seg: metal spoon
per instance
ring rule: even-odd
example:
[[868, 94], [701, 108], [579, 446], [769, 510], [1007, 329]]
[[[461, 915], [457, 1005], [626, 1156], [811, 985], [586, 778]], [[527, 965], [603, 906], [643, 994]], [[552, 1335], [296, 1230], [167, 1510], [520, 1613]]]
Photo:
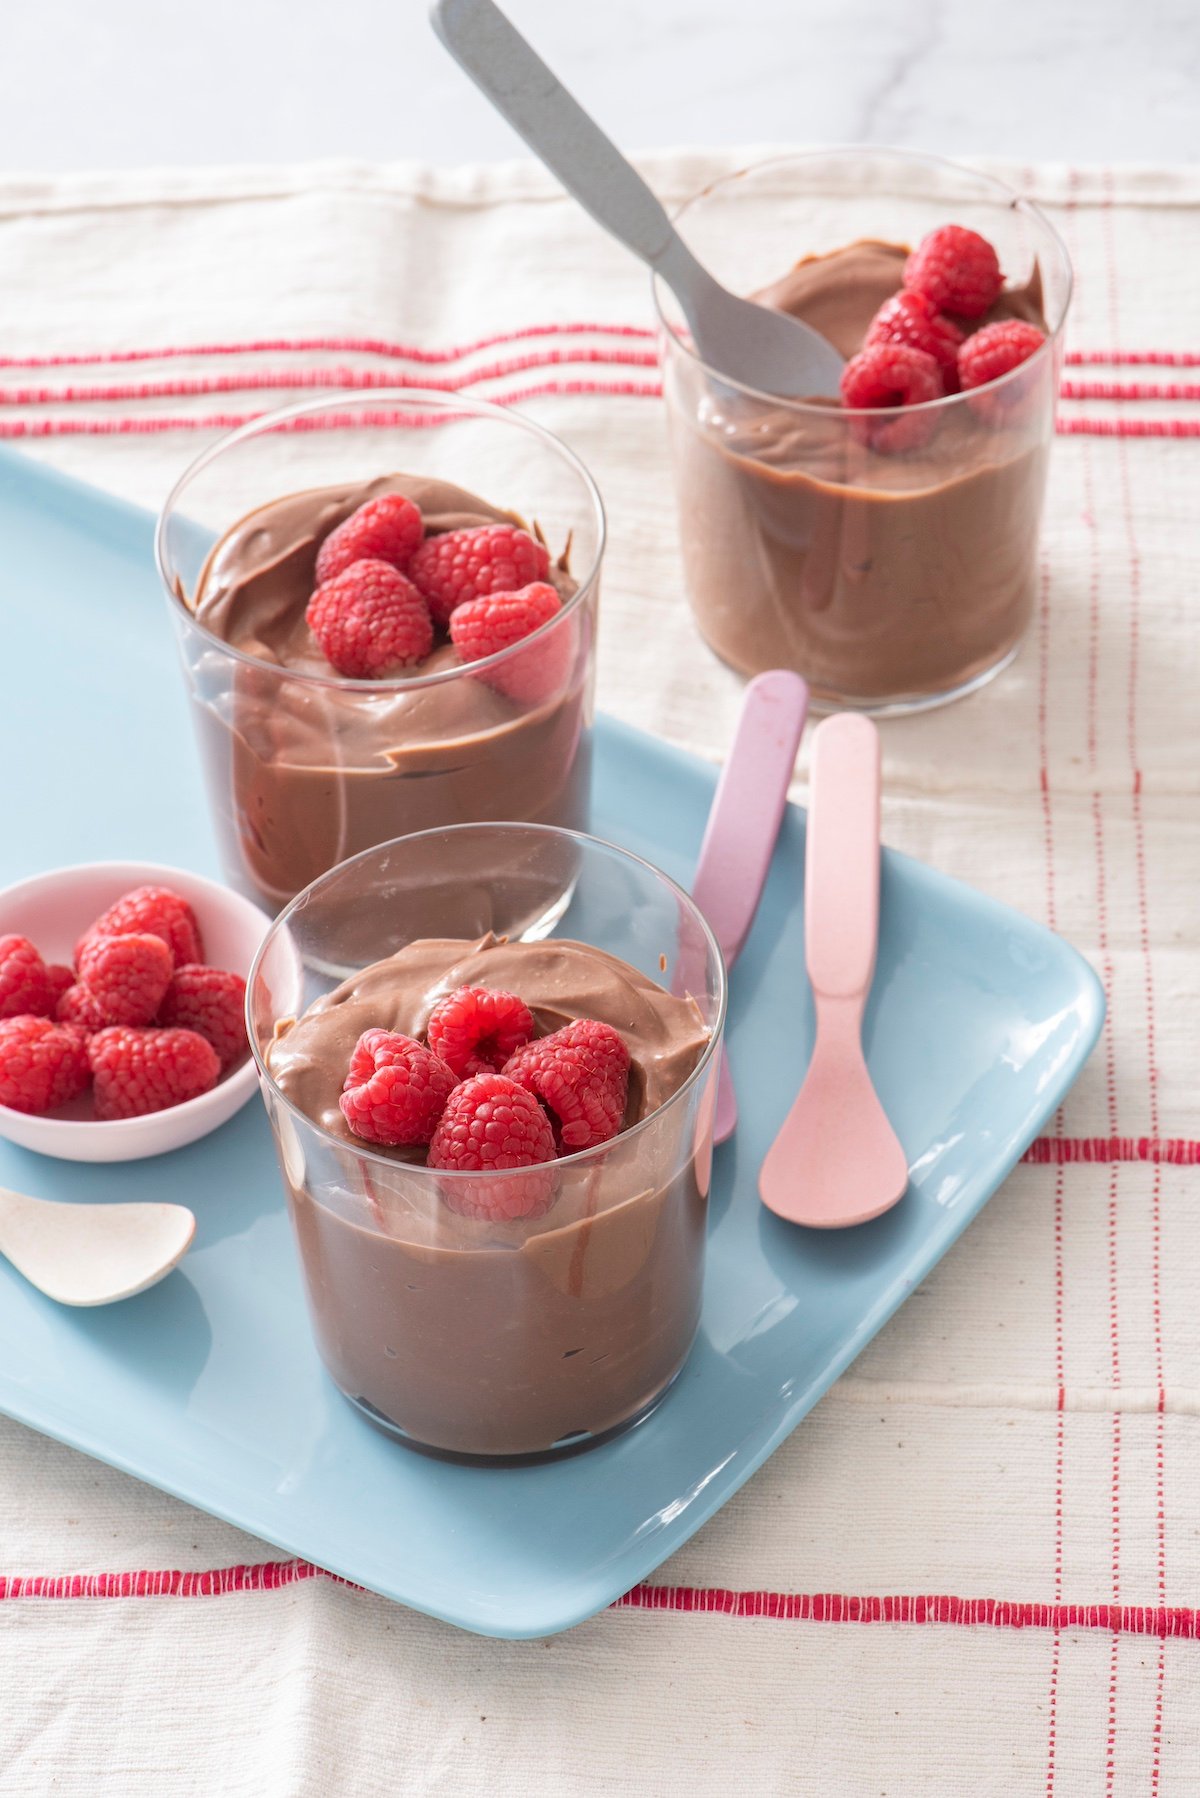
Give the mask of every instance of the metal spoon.
[[127, 1298], [157, 1283], [183, 1259], [195, 1232], [195, 1216], [187, 1208], [169, 1203], [75, 1204], [43, 1200], [0, 1188], [0, 1252], [35, 1286], [57, 1302], [74, 1306], [98, 1306]]
[[598, 222], [657, 272], [676, 296], [703, 362], [735, 381], [768, 394], [795, 397], [837, 396], [843, 363], [835, 348], [816, 332], [787, 315], [732, 295], [697, 261], [674, 228], [654, 193], [568, 92], [492, 0], [435, 0], [431, 16], [435, 31], [462, 68], [552, 172]]

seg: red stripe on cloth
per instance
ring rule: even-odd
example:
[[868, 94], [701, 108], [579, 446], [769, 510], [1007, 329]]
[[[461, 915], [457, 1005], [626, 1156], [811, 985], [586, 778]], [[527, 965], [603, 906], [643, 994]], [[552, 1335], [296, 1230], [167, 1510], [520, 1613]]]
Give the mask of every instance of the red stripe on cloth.
[[[19, 407], [108, 403], [169, 398], [192, 398], [240, 392], [329, 390], [368, 391], [398, 385], [394, 371], [336, 365], [328, 367], [269, 368], [163, 379], [40, 386], [0, 387], [0, 405]], [[479, 364], [448, 375], [423, 375], [420, 387], [437, 392], [456, 392], [470, 386], [544, 368], [584, 365], [620, 368], [656, 368], [659, 360], [654, 349], [606, 349], [589, 345], [536, 351]], [[1061, 400], [1156, 401], [1200, 401], [1200, 383], [1063, 382], [1059, 390]]]
[[[1088, 737], [1088, 769], [1094, 783], [1098, 780], [1100, 629], [1103, 563], [1096, 513], [1095, 486], [1090, 445], [1083, 457], [1083, 516], [1088, 535], [1089, 565], [1087, 711]], [[1109, 1009], [1104, 1048], [1105, 1090], [1110, 1135], [1119, 1133], [1113, 1005], [1115, 969], [1110, 942], [1105, 822], [1102, 796], [1097, 785], [1093, 790], [1091, 806], [1096, 872], [1097, 937], [1103, 982]], [[1121, 1385], [1119, 1248], [1118, 1225], [1119, 1167], [1110, 1165], [1106, 1215], [1110, 1379], [1114, 1389]], [[1110, 1525], [1112, 1600], [1119, 1603], [1122, 1535], [1121, 1514], [1122, 1437], [1120, 1412], [1114, 1409], [1111, 1424]], [[1118, 1636], [1113, 1635], [1109, 1659], [1105, 1777], [1105, 1798], [1112, 1798], [1115, 1779], [1120, 1660]], [[1113, 273], [1111, 226], [1106, 235], [1106, 267], [1110, 310]]]
[[[324, 335], [293, 338], [280, 337], [209, 343], [139, 347], [41, 355], [0, 355], [0, 368], [63, 368], [126, 364], [148, 361], [286, 353], [364, 354], [423, 365], [447, 364], [510, 343], [555, 336], [604, 336], [633, 341], [652, 341], [656, 334], [650, 327], [600, 321], [549, 321], [487, 334], [458, 345], [437, 347], [355, 335]], [[1129, 366], [1200, 367], [1200, 351], [1137, 349], [1068, 350], [1064, 359], [1066, 366]]]
[[1056, 433], [1066, 436], [1091, 436], [1111, 438], [1157, 438], [1188, 439], [1200, 436], [1200, 420], [1155, 419], [1151, 420], [1131, 419], [1093, 419], [1082, 417], [1056, 419]]
[[[0, 438], [39, 438], [63, 435], [119, 435], [158, 434], [180, 430], [227, 431], [263, 417], [263, 411], [188, 415], [152, 414], [0, 421]], [[625, 397], [662, 397], [659, 383], [628, 381], [555, 380], [487, 396], [494, 405], [515, 406], [535, 397], [589, 395]], [[394, 412], [365, 413], [332, 415], [316, 419], [302, 419], [277, 427], [281, 430], [312, 430], [346, 428], [390, 428], [401, 422], [413, 426], [432, 426], [452, 420], [454, 413], [402, 416]]]
[[453, 346], [433, 347], [369, 337], [347, 336], [319, 336], [162, 346], [33, 356], [0, 355], [0, 368], [66, 368], [196, 357], [200, 358], [269, 353], [324, 353], [373, 355], [425, 365], [446, 364], [510, 343], [555, 336], [606, 336], [640, 341], [653, 340], [655, 333], [649, 328], [627, 324], [589, 321], [536, 323], [490, 334]]
[[1033, 1603], [942, 1595], [851, 1596], [831, 1593], [804, 1594], [707, 1588], [640, 1585], [616, 1602], [616, 1606], [789, 1621], [866, 1624], [881, 1623], [1022, 1629], [1085, 1629], [1168, 1638], [1200, 1638], [1200, 1611], [1190, 1607], [1142, 1606], [1111, 1604]]
[[1194, 401], [1200, 399], [1200, 384], [1189, 382], [1156, 383], [1152, 382], [1076, 381], [1067, 380], [1060, 383], [1059, 396], [1064, 400], [1110, 400], [1114, 401], [1135, 400]]
[[[332, 389], [347, 391], [385, 389], [398, 385], [394, 372], [336, 366], [325, 368], [274, 369], [150, 381], [94, 383], [79, 385], [0, 388], [0, 404], [15, 406], [114, 402], [166, 398], [186, 398], [249, 391]], [[420, 386], [429, 391], [455, 393], [466, 387], [544, 368], [585, 365], [631, 368], [657, 368], [659, 359], [653, 350], [610, 351], [591, 347], [553, 349], [500, 359], [448, 375], [423, 377]]]
[[164, 1570], [46, 1576], [0, 1576], [0, 1600], [118, 1599], [168, 1597], [214, 1597], [236, 1592], [276, 1590], [313, 1577], [335, 1578], [309, 1563], [297, 1560], [237, 1565], [195, 1572]]
[[1176, 350], [1077, 350], [1068, 352], [1064, 359], [1067, 366], [1133, 366], [1200, 367], [1200, 352]]
[[[1065, 1446], [1065, 1285], [1064, 1236], [1065, 1158], [1059, 1155], [1055, 1165], [1052, 1223], [1054, 1302], [1055, 1381], [1058, 1397], [1055, 1430], [1054, 1516], [1054, 1602], [1060, 1603], [1063, 1594]], [[1049, 732], [1049, 679], [1051, 648], [1051, 579], [1049, 558], [1043, 554], [1041, 561], [1038, 626], [1039, 663], [1037, 716], [1038, 722], [1039, 787], [1041, 792], [1046, 891], [1046, 920], [1050, 929], [1057, 928], [1057, 895], [1054, 822], [1050, 769]], [[1061, 1630], [1053, 1632], [1048, 1700], [1046, 1791], [1052, 1795], [1058, 1744], [1058, 1707], [1061, 1654]], [[1045, 1145], [1062, 1147], [1063, 1114], [1060, 1106], [1054, 1121], [1054, 1135]], [[1031, 1159], [1042, 1143], [1035, 1142], [1025, 1159]]]
[[[642, 1584], [615, 1600], [612, 1609], [628, 1608], [773, 1620], [831, 1623], [885, 1623], [1019, 1629], [1083, 1629], [1175, 1639], [1200, 1640], [1200, 1611], [1193, 1607], [1029, 1602], [944, 1595], [855, 1595]], [[301, 1559], [194, 1571], [156, 1570], [59, 1575], [0, 1576], [0, 1601], [84, 1601], [171, 1598], [212, 1598], [247, 1592], [277, 1591], [312, 1579], [328, 1579], [353, 1591], [364, 1590]]]
[[1110, 438], [1150, 438], [1189, 439], [1200, 436], [1200, 419], [1094, 419], [1081, 416], [1067, 418], [1059, 417], [1056, 421], [1056, 433], [1066, 436], [1092, 436]]
[[[38, 419], [0, 420], [0, 439], [36, 439], [63, 436], [89, 436], [161, 434], [177, 431], [225, 431], [235, 429], [263, 415], [261, 411], [230, 414], [169, 415], [155, 414]], [[1094, 419], [1074, 417], [1057, 419], [1056, 430], [1061, 435], [1112, 438], [1200, 438], [1200, 420]], [[539, 383], [510, 392], [487, 395], [494, 404], [519, 405], [532, 398], [589, 395], [661, 398], [661, 385], [653, 382], [576, 380]], [[397, 422], [381, 417], [375, 420], [365, 416], [352, 420], [306, 424], [304, 428], [336, 428], [352, 421], [359, 428]], [[445, 422], [429, 418], [423, 423]]]
[[1200, 1165], [1200, 1141], [1180, 1138], [1125, 1137], [1067, 1138], [1054, 1136], [1036, 1139], [1022, 1158], [1027, 1163], [1056, 1165], [1065, 1163], [1086, 1162], [1108, 1165], [1118, 1162], [1142, 1162], [1178, 1165]]
[[[1142, 579], [1140, 548], [1134, 518], [1129, 461], [1124, 442], [1119, 446], [1118, 471], [1129, 568], [1128, 580], [1130, 633], [1126, 737], [1131, 783], [1139, 946], [1142, 960], [1147, 1054], [1147, 1109], [1152, 1134], [1157, 1136], [1159, 1127], [1156, 1014], [1149, 909], [1146, 842], [1142, 804], [1142, 786], [1138, 738]], [[1166, 1597], [1165, 1449], [1165, 1356], [1162, 1324], [1161, 1233], [1162, 1164], [1155, 1166], [1151, 1195], [1151, 1329], [1159, 1402], [1155, 1425], [1155, 1488], [1158, 1598], [1161, 1604]], [[1114, 333], [1118, 330], [1118, 271], [1120, 266], [1112, 201], [1112, 176], [1110, 171], [1103, 218], [1109, 275], [1109, 324]], [[1165, 1648], [1161, 1643], [1157, 1657], [1150, 1789], [1153, 1798], [1160, 1788], [1165, 1690]], [[1185, 397], [1194, 397], [1200, 389], [1188, 388]]]

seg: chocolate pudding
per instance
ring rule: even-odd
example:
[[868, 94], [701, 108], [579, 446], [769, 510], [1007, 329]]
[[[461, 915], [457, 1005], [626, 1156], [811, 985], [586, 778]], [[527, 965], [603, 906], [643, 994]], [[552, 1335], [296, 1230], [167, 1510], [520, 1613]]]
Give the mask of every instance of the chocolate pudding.
[[[927, 442], [907, 453], [884, 454], [863, 441], [853, 413], [830, 403], [776, 403], [714, 386], [686, 353], [671, 346], [665, 367], [685, 563], [691, 599], [702, 632], [720, 656], [746, 675], [783, 665], [804, 675], [817, 697], [838, 704], [916, 703], [960, 689], [1000, 664], [1019, 642], [1033, 614], [1037, 542], [1054, 408], [1055, 362], [1052, 352], [1032, 359], [1003, 395], [961, 394], [936, 403], [937, 421]], [[754, 297], [815, 327], [847, 358], [858, 351], [876, 310], [901, 287], [905, 247], [864, 239], [826, 255], [806, 259]], [[963, 327], [967, 331], [1003, 318], [1023, 318], [1045, 330], [1037, 271], [1026, 287], [1005, 290], [990, 314]]]
[[[573, 633], [568, 675], [559, 690], [535, 704], [516, 701], [465, 669], [454, 646], [444, 641], [406, 679], [348, 682], [337, 677], [305, 624], [317, 550], [324, 537], [369, 498], [399, 491], [419, 504], [428, 533], [523, 520], [445, 482], [392, 474], [361, 485], [319, 488], [278, 498], [244, 517], [217, 542], [204, 566], [194, 595], [179, 594], [203, 630], [249, 659], [233, 660], [198, 638], [187, 646], [200, 740], [227, 867], [243, 871], [243, 889], [273, 911], [335, 863], [384, 841], [423, 829], [464, 822], [512, 819], [587, 829], [590, 778], [591, 673], [595, 594], [585, 596], [552, 628]], [[577, 590], [562, 558], [548, 576], [566, 602]]]
[[[479, 942], [422, 939], [357, 974], [277, 1030], [266, 1056], [269, 1073], [290, 1104], [327, 1134], [299, 1130], [287, 1113], [275, 1122], [320, 1351], [339, 1387], [374, 1420], [418, 1445], [461, 1456], [521, 1456], [608, 1433], [639, 1417], [671, 1383], [691, 1346], [699, 1316], [707, 1197], [706, 1130], [698, 1125], [698, 1094], [676, 1098], [704, 1053], [709, 1034], [692, 1000], [673, 996], [620, 959], [587, 944], [561, 939], [513, 943], [487, 936]], [[479, 1192], [500, 1175], [445, 1175], [420, 1165], [425, 1151], [366, 1146], [350, 1132], [337, 1103], [352, 1050], [362, 1031], [376, 1025], [420, 1038], [436, 1000], [466, 983], [517, 992], [531, 1008], [539, 1037], [583, 1016], [619, 1029], [632, 1055], [629, 1095], [622, 1132], [601, 1149], [548, 1165], [553, 1197], [546, 1214], [508, 1222], [483, 1222], [452, 1210], [454, 1182], [469, 1181]]]

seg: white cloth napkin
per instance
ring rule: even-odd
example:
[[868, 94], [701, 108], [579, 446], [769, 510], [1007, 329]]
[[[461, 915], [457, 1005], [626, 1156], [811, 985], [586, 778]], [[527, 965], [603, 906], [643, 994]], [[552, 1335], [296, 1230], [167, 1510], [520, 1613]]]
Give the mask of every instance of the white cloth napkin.
[[[330, 1794], [725, 1794], [1188, 1793], [1200, 1767], [1200, 1531], [1196, 1526], [1200, 1392], [1200, 1122], [1195, 1074], [1198, 956], [1196, 489], [1200, 452], [1200, 173], [999, 169], [1052, 211], [1079, 271], [1062, 426], [1051, 478], [1043, 613], [1017, 665], [996, 687], [945, 713], [885, 725], [886, 840], [1054, 924], [1095, 961], [1110, 993], [1110, 1029], [1051, 1136], [787, 1445], [632, 1601], [546, 1643], [505, 1644], [475, 1639], [289, 1564], [270, 1548], [14, 1424], [0, 1421], [0, 1762], [6, 1794], [131, 1798], [217, 1793], [325, 1798]], [[534, 168], [329, 167], [0, 182], [0, 437], [150, 507], [211, 432], [196, 421], [247, 414], [336, 369], [472, 379], [483, 394], [541, 389], [524, 404], [581, 452], [603, 487], [612, 527], [604, 600], [599, 701], [609, 711], [712, 758], [729, 742], [741, 685], [698, 642], [683, 599], [643, 274]], [[680, 152], [647, 160], [649, 179], [671, 201], [751, 157]], [[364, 339], [426, 351], [480, 346], [433, 364], [361, 347]]]

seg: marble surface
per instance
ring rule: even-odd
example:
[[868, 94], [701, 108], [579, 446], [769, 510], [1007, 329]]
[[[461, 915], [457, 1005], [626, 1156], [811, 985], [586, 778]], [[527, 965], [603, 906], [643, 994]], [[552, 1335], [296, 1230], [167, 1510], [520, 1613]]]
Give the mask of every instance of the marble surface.
[[[1170, 162], [1193, 158], [1200, 72], [1200, 11], [1189, 0], [1011, 0], [994, 7], [970, 0], [582, 0], [510, 0], [511, 16], [622, 144], [635, 149], [670, 145], [871, 140], [943, 151], [1036, 160]], [[506, 158], [522, 148], [455, 68], [427, 27], [425, 0], [343, 0], [333, 9], [309, 0], [204, 0], [203, 7], [165, 13], [160, 0], [42, 0], [5, 10], [5, 100], [0, 112], [0, 168], [11, 171], [244, 162], [289, 162], [331, 157], [448, 162]]]

